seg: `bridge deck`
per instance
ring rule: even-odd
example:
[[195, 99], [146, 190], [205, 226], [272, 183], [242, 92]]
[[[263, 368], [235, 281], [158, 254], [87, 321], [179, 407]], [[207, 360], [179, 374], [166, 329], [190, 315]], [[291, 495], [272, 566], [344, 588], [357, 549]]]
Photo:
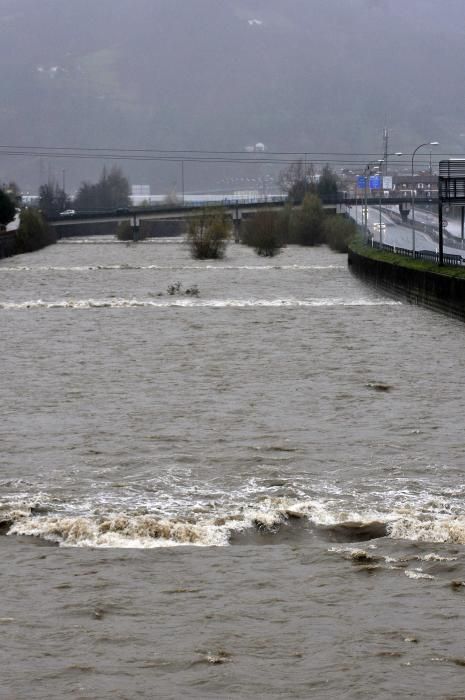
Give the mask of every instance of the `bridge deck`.
[[[221, 204], [217, 203], [200, 206], [165, 206], [137, 208], [131, 208], [124, 212], [112, 210], [106, 211], [78, 212], [74, 215], [49, 219], [49, 223], [55, 227], [86, 223], [97, 223], [129, 221], [136, 219], [151, 220], [182, 220], [190, 217], [207, 207], [212, 209], [220, 207], [228, 212], [233, 219], [239, 219], [248, 214], [265, 209], [278, 210], [287, 204], [286, 200], [280, 201], [266, 201], [242, 203], [238, 202]], [[341, 211], [344, 207], [365, 204], [365, 198], [348, 198], [339, 197], [332, 199], [322, 199], [323, 207], [329, 209], [339, 208]], [[410, 204], [410, 197], [368, 197], [366, 201], [368, 206], [389, 205]], [[430, 199], [425, 197], [416, 197], [416, 204], [422, 203], [437, 204], [437, 198]]]

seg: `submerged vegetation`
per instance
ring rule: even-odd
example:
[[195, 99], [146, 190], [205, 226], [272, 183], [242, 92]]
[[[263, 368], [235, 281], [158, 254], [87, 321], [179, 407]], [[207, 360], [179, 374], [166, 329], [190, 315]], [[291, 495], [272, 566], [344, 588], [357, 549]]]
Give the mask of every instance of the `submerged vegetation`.
[[199, 214], [192, 217], [189, 222], [188, 227], [187, 240], [193, 257], [197, 259], [220, 259], [224, 257], [225, 252], [230, 233], [230, 225], [223, 209], [208, 210], [204, 209]]
[[326, 244], [333, 250], [343, 253], [347, 252], [349, 243], [354, 239], [357, 229], [355, 223], [350, 219], [340, 215], [326, 214], [319, 197], [309, 192], [304, 198], [301, 206], [297, 207], [287, 204], [280, 212], [268, 211], [259, 212], [245, 222], [243, 234], [241, 239], [244, 244], [253, 247], [258, 254], [272, 256], [280, 252], [281, 248], [287, 244], [293, 244], [305, 246], [314, 246]]
[[170, 284], [167, 289], [167, 293], [171, 296], [183, 295], [188, 296], [193, 296], [198, 297], [200, 294], [200, 292], [197, 285], [192, 285], [188, 288], [184, 288], [181, 282], [177, 281], [177, 282]]
[[278, 253], [284, 244], [284, 240], [282, 234], [283, 230], [282, 223], [278, 214], [272, 211], [263, 211], [257, 213], [251, 218], [244, 222], [244, 230], [242, 238], [242, 242], [246, 245], [253, 247], [257, 254], [268, 257], [272, 257]]

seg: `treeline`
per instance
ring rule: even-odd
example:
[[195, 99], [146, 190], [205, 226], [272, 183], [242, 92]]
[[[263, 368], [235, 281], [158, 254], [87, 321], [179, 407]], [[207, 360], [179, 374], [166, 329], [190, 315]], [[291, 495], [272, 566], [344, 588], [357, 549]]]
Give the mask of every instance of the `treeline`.
[[[349, 242], [356, 236], [356, 225], [351, 219], [338, 215], [326, 213], [318, 196], [313, 194], [307, 194], [299, 208], [289, 203], [280, 211], [263, 210], [242, 221], [242, 227], [240, 235], [240, 242], [253, 248], [258, 255], [272, 257], [279, 253], [283, 247], [289, 244], [308, 246], [328, 245], [332, 250], [343, 253], [347, 251]], [[230, 237], [231, 225], [225, 211], [220, 208], [213, 210], [206, 209], [193, 216], [189, 222], [187, 241], [193, 257], [198, 259], [223, 258]], [[128, 227], [128, 237], [131, 233]]]
[[129, 182], [119, 167], [115, 166], [108, 171], [104, 166], [102, 174], [98, 182], [94, 184], [87, 182], [83, 182], [80, 187], [74, 201], [74, 208], [78, 211], [83, 211], [108, 210], [122, 208], [127, 208], [130, 204], [130, 187]]
[[109, 171], [104, 167], [100, 179], [95, 183], [83, 181], [73, 201], [69, 196], [57, 183], [52, 181], [39, 187], [39, 208], [47, 218], [54, 218], [70, 208], [80, 211], [94, 211], [127, 208], [130, 204], [130, 185], [120, 168], [114, 166]]

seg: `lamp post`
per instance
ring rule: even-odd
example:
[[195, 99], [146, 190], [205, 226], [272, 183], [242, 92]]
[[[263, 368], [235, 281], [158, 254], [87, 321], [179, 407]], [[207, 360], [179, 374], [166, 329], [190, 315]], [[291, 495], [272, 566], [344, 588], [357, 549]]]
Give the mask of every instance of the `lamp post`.
[[439, 141], [433, 141], [420, 144], [420, 145], [415, 148], [412, 154], [411, 163], [411, 184], [412, 188], [411, 193], [412, 219], [412, 255], [415, 259], [415, 194], [413, 178], [414, 176], [414, 158], [417, 151], [421, 148], [425, 146], [434, 146], [439, 145]]

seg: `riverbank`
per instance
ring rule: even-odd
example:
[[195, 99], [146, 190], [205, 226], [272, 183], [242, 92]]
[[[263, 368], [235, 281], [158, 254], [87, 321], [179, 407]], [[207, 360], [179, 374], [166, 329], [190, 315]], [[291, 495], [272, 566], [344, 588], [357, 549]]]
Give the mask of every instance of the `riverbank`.
[[348, 262], [351, 271], [359, 277], [381, 289], [388, 294], [460, 319], [465, 321], [465, 268], [457, 266], [441, 266], [422, 260], [416, 260], [396, 254], [372, 248], [359, 241], [355, 241], [349, 245]]
[[8, 257], [14, 255], [16, 243], [16, 230], [14, 231], [4, 231], [0, 232], [0, 259]]

